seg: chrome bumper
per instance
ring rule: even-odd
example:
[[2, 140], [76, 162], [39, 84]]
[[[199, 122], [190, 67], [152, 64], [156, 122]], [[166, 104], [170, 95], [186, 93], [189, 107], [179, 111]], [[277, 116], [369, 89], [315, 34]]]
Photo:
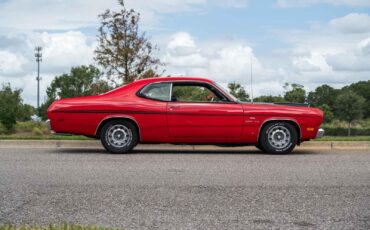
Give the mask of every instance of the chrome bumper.
[[47, 127], [49, 131], [52, 131], [51, 126], [50, 120], [49, 119], [45, 122]]
[[323, 137], [325, 132], [324, 129], [320, 128], [319, 129], [315, 138], [317, 138], [315, 139]]

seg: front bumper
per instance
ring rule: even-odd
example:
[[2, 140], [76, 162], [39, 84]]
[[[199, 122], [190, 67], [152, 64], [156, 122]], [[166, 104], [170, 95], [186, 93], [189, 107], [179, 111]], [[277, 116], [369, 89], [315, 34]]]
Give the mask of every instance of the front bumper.
[[317, 138], [315, 139], [323, 137], [325, 132], [324, 129], [320, 128], [319, 129], [315, 138]]

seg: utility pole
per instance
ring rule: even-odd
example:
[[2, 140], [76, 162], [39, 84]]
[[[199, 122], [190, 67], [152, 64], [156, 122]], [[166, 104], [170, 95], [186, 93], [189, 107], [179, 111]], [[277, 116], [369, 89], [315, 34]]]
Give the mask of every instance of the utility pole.
[[36, 46], [35, 49], [35, 56], [37, 64], [37, 78], [36, 76], [37, 84], [37, 114], [40, 118], [40, 79], [41, 81], [40, 74], [40, 62], [42, 62], [42, 47], [40, 46]]

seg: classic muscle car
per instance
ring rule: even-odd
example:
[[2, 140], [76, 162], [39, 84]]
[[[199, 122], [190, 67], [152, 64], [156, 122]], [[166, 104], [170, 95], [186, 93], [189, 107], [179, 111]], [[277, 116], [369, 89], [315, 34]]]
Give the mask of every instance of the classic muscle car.
[[130, 151], [139, 143], [207, 144], [224, 145], [254, 145], [263, 151], [270, 153], [290, 153], [295, 146], [303, 142], [322, 136], [324, 131], [320, 127], [323, 120], [323, 113], [320, 109], [287, 104], [281, 105], [270, 103], [251, 103], [241, 102], [236, 99], [220, 86], [209, 79], [189, 77], [160, 77], [148, 79], [139, 80], [101, 95], [63, 99], [55, 101], [48, 109], [48, 127], [56, 133], [66, 133], [99, 138], [106, 150], [112, 153], [126, 153]]

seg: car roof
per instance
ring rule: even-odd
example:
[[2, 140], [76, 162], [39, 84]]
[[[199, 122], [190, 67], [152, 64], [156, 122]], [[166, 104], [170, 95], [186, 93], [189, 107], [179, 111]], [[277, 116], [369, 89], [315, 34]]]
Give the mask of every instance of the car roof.
[[197, 77], [187, 77], [179, 76], [181, 77], [175, 76], [168, 76], [166, 77], [162, 77], [148, 78], [136, 81], [137, 82], [153, 83], [155, 82], [172, 81], [198, 81], [204, 82], [213, 83], [213, 81], [209, 79], [205, 78]]

